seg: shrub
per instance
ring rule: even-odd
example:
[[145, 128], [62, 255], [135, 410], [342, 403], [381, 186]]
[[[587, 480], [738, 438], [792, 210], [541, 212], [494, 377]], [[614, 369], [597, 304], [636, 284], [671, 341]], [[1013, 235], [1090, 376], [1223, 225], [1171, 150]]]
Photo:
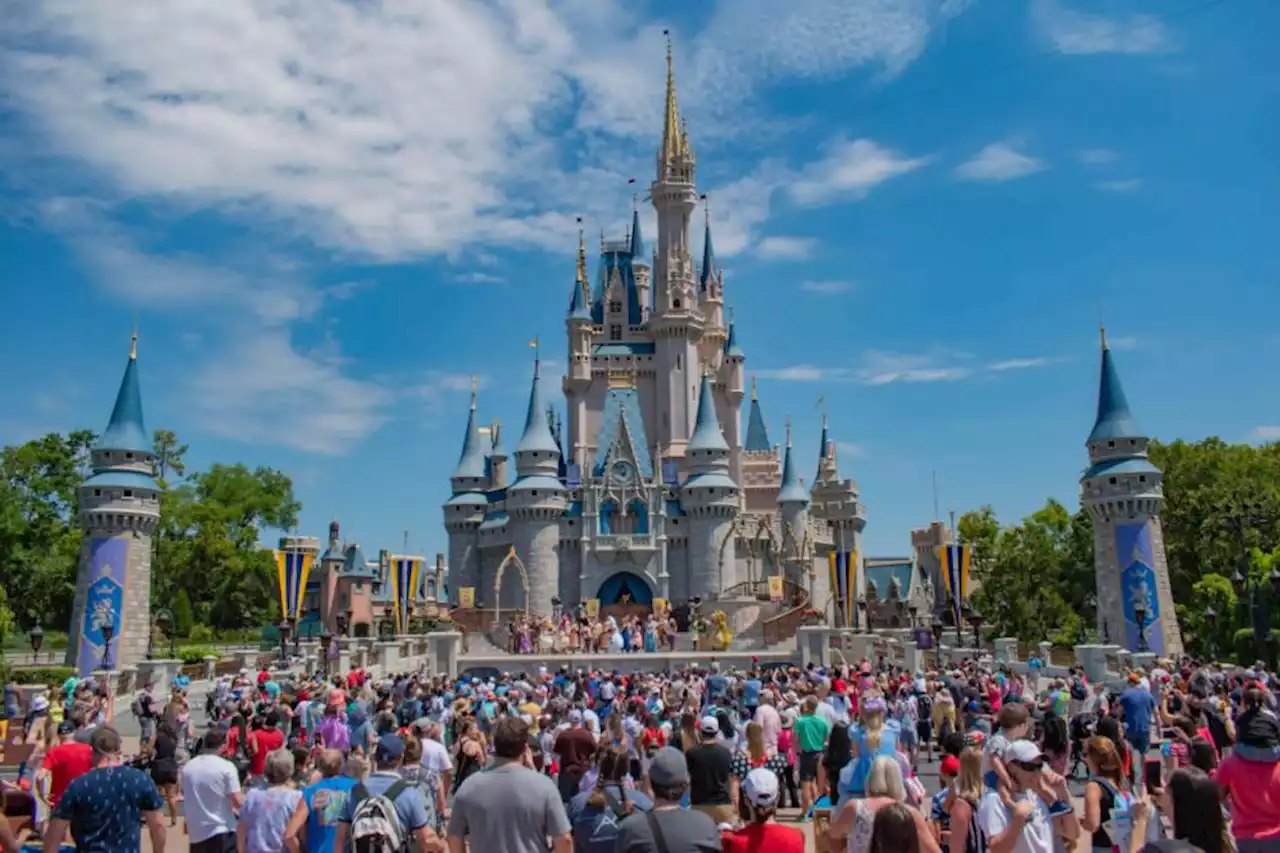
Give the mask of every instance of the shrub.
[[189, 639], [198, 643], [208, 643], [214, 641], [215, 635], [213, 629], [206, 625], [202, 624], [197, 624], [191, 629]]
[[218, 653], [213, 649], [208, 647], [192, 646], [182, 648], [178, 650], [178, 658], [185, 664], [203, 663], [205, 657], [212, 655], [217, 657]]
[[73, 668], [68, 666], [44, 666], [42, 667], [15, 667], [10, 670], [9, 676], [14, 683], [23, 685], [52, 684], [62, 685], [73, 673]]

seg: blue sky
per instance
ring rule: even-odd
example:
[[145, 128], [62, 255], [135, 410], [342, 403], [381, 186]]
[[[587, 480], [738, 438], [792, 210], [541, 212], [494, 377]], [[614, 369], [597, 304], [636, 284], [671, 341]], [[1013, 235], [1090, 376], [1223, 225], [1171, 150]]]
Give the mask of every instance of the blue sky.
[[577, 217], [618, 237], [631, 208], [627, 177], [650, 181], [660, 129], [664, 26], [673, 29], [678, 81], [741, 340], [775, 441], [789, 413], [806, 475], [816, 467], [819, 395], [825, 395], [845, 474], [858, 479], [868, 511], [867, 553], [906, 553], [909, 529], [933, 518], [931, 474], [936, 469], [942, 513], [990, 503], [1010, 522], [1055, 496], [1073, 505], [1095, 402], [1099, 316], [1104, 316], [1138, 420], [1155, 436], [1254, 441], [1280, 437], [1275, 314], [1280, 305], [1280, 168], [1277, 164], [1280, 6], [1267, 0], [792, 0], [724, 0], [691, 4], [589, 0], [312, 2], [50, 0], [13, 9], [0, 43], [0, 274], [9, 321], [0, 348], [6, 370], [0, 441], [15, 443], [51, 430], [105, 425], [137, 315], [148, 426], [173, 428], [192, 446], [190, 462], [235, 461], [278, 467], [295, 477], [306, 531], [320, 536], [332, 516], [366, 548], [444, 549], [439, 507], [460, 445], [471, 373], [481, 375], [481, 413], [519, 429], [531, 367], [527, 340], [540, 335], [547, 360], [564, 363], [563, 315], [573, 277]]

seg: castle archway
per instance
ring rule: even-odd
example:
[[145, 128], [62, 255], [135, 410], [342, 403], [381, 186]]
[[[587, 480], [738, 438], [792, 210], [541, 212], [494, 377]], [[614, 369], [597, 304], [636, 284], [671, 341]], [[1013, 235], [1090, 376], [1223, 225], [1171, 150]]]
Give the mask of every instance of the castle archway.
[[522, 590], [523, 605], [521, 609], [528, 613], [530, 592], [528, 574], [513, 545], [497, 568], [495, 575], [493, 594], [494, 610], [496, 614], [500, 608], [502, 586], [509, 568], [514, 567], [518, 573], [518, 577]]
[[653, 592], [646, 579], [638, 574], [622, 570], [610, 576], [601, 584], [597, 596], [600, 602], [600, 611], [603, 616], [612, 615], [618, 617], [633, 615], [643, 615], [651, 612], [653, 603]]

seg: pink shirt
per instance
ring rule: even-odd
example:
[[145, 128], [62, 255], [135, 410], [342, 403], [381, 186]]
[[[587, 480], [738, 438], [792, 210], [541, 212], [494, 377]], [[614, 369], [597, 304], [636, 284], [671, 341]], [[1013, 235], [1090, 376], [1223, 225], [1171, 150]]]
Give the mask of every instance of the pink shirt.
[[1264, 762], [1247, 761], [1235, 755], [1228, 755], [1217, 768], [1216, 780], [1228, 792], [1232, 811], [1232, 835], [1238, 839], [1259, 839], [1280, 840], [1280, 761]]
[[753, 721], [762, 726], [767, 755], [771, 757], [777, 754], [779, 733], [781, 732], [781, 718], [776, 708], [767, 704], [762, 704], [757, 707]]

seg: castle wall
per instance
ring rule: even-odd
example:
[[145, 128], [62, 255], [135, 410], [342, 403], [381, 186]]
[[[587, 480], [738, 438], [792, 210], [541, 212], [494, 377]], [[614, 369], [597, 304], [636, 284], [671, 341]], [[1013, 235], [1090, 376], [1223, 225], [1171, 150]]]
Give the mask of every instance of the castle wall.
[[[559, 564], [559, 527], [558, 522], [535, 520], [511, 523], [513, 544], [517, 555], [524, 563], [529, 582], [528, 611], [548, 617], [552, 614], [551, 599], [558, 595], [561, 572]], [[519, 607], [523, 604], [523, 591], [509, 593], [507, 588], [517, 586], [515, 567], [508, 569], [508, 576], [504, 578], [501, 600], [501, 606]]]

